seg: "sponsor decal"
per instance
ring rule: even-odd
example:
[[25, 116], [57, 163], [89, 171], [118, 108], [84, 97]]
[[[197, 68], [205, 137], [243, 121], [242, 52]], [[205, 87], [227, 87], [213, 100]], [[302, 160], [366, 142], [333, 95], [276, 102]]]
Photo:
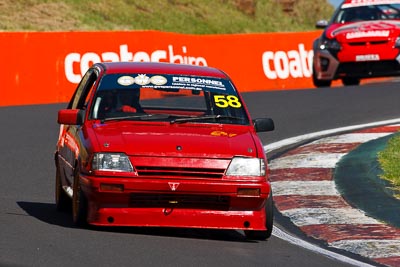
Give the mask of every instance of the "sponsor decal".
[[163, 85], [167, 83], [167, 79], [163, 76], [157, 75], [152, 77], [151, 76], [150, 81], [151, 83], [157, 85]]
[[145, 74], [139, 74], [134, 78], [130, 76], [122, 76], [118, 78], [117, 83], [123, 86], [127, 86], [137, 83], [135, 84], [142, 85], [146, 85], [150, 83], [159, 86], [163, 85], [167, 83], [167, 79], [163, 76], [157, 75], [150, 77], [149, 77]]
[[193, 90], [202, 90], [203, 88], [212, 89], [222, 90], [226, 90], [226, 87], [222, 80], [218, 79], [204, 78], [198, 77], [176, 76], [172, 76], [171, 88], [177, 88]]
[[342, 8], [348, 8], [362, 6], [377, 5], [386, 4], [390, 5], [391, 4], [399, 4], [400, 2], [400, 1], [388, 0], [352, 0], [351, 2], [343, 4], [341, 7]]
[[336, 29], [331, 33], [332, 37], [336, 36], [340, 34], [346, 34], [346, 38], [351, 39], [351, 38], [370, 37], [389, 37], [391, 31], [400, 26], [400, 24], [392, 21], [391, 22], [377, 21], [370, 22], [361, 22], [342, 26]]
[[388, 30], [371, 30], [369, 31], [363, 31], [351, 32], [346, 34], [346, 39], [351, 39], [369, 37], [387, 37], [390, 35], [390, 31]]
[[218, 87], [224, 87], [223, 83], [221, 81], [217, 80], [202, 78], [189, 77], [179, 76], [180, 77], [174, 76], [176, 77], [172, 77], [172, 81], [175, 83], [193, 84], [197, 84], [210, 85]]
[[141, 85], [146, 85], [150, 83], [150, 78], [145, 74], [138, 74], [138, 76], [136, 76], [134, 80], [136, 84]]
[[129, 76], [123, 76], [119, 78], [118, 78], [117, 82], [119, 82], [117, 83], [123, 86], [127, 86], [132, 85], [135, 81], [133, 77]]
[[[99, 54], [94, 52], [89, 52], [81, 54], [74, 52], [67, 54], [64, 60], [65, 78], [72, 83], [79, 83], [83, 75], [92, 64], [100, 62], [123, 62], [127, 61], [142, 62], [163, 62], [207, 66], [207, 62], [205, 58], [200, 56], [194, 56], [188, 55], [188, 50], [186, 46], [182, 46], [180, 52], [176, 52], [177, 49], [172, 45], [168, 45], [167, 50], [157, 50], [150, 52], [141, 51], [133, 52], [129, 51], [127, 43], [119, 46], [119, 52], [104, 52]], [[79, 64], [79, 72], [76, 72], [74, 66]]]
[[312, 73], [313, 50], [306, 51], [304, 44], [300, 43], [298, 46], [298, 50], [282, 51], [267, 51], [263, 53], [262, 57], [262, 61], [263, 69], [265, 76], [269, 79], [278, 79], [298, 78], [311, 77]]
[[[234, 89], [230, 84], [229, 80], [219, 78], [199, 77], [178, 76], [174, 75], [155, 75], [151, 76], [147, 74], [137, 74], [136, 78], [130, 77], [135, 81], [131, 84], [136, 84], [144, 88], [151, 88], [163, 90], [172, 90], [177, 92], [180, 90], [187, 90], [198, 91], [205, 90], [217, 92], [230, 92], [231, 94], [235, 94]], [[235, 99], [228, 99], [229, 103], [234, 106]], [[125, 75], [124, 79], [131, 81]]]
[[228, 133], [224, 131], [214, 131], [209, 134], [212, 136], [222, 136], [233, 137], [237, 135], [238, 134], [232, 133]]

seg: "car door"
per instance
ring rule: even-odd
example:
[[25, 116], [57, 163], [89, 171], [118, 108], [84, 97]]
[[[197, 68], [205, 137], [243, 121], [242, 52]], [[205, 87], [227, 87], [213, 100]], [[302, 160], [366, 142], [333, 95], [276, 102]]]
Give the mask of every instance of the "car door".
[[59, 149], [58, 153], [60, 158], [61, 172], [64, 183], [72, 187], [75, 169], [77, 163], [82, 149], [81, 131], [84, 124], [86, 115], [85, 115], [87, 107], [98, 77], [98, 69], [92, 68], [86, 72], [76, 90], [68, 106], [68, 109], [77, 109], [82, 110], [82, 118], [83, 124], [79, 125], [60, 125], [60, 136]]

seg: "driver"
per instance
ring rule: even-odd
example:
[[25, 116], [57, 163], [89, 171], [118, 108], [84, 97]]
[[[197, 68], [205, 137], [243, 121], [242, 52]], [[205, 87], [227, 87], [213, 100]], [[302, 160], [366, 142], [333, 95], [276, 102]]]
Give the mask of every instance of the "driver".
[[118, 96], [118, 101], [116, 109], [118, 111], [126, 112], [139, 113], [144, 113], [144, 111], [140, 104], [139, 99], [140, 101], [140, 90], [138, 89], [133, 89], [125, 91], [119, 93]]

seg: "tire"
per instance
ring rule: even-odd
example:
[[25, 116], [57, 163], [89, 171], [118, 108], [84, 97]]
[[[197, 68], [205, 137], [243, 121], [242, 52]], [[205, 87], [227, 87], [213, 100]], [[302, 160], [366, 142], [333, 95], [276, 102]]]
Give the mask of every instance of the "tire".
[[246, 236], [247, 239], [254, 240], [264, 240], [268, 239], [272, 235], [273, 223], [273, 200], [272, 193], [271, 191], [269, 198], [268, 198], [265, 206], [266, 214], [266, 226], [267, 230], [263, 231], [253, 230], [245, 230], [244, 232]]
[[72, 212], [73, 222], [75, 226], [79, 227], [83, 227], [87, 226], [87, 200], [81, 188], [80, 183], [79, 175], [79, 171], [78, 168], [75, 172], [73, 188]]
[[359, 85], [360, 83], [360, 79], [354, 78], [342, 78], [342, 81], [343, 85], [348, 86], [352, 86]]
[[71, 200], [63, 189], [62, 186], [60, 170], [58, 166], [56, 166], [56, 172], [55, 191], [55, 199], [56, 207], [57, 211], [66, 211], [70, 209], [71, 207]]
[[321, 80], [316, 77], [315, 69], [313, 68], [312, 80], [315, 87], [330, 87], [332, 82], [332, 80]]

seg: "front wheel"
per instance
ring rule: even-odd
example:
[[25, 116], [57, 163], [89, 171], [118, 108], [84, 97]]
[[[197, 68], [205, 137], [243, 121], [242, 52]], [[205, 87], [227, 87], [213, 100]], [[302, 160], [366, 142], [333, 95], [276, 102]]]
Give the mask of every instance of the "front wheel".
[[271, 191], [269, 198], [268, 198], [265, 206], [266, 214], [266, 226], [267, 230], [263, 231], [253, 230], [245, 230], [244, 232], [246, 236], [247, 239], [256, 240], [265, 240], [269, 238], [272, 234], [273, 224], [273, 200], [272, 193]]
[[314, 68], [313, 69], [312, 80], [315, 87], [330, 87], [332, 82], [332, 80], [322, 80], [318, 79]]
[[74, 182], [73, 189], [72, 213], [73, 217], [73, 222], [75, 226], [82, 227], [87, 225], [87, 200], [81, 188], [80, 183], [79, 175], [79, 171], [78, 168], [75, 172]]

